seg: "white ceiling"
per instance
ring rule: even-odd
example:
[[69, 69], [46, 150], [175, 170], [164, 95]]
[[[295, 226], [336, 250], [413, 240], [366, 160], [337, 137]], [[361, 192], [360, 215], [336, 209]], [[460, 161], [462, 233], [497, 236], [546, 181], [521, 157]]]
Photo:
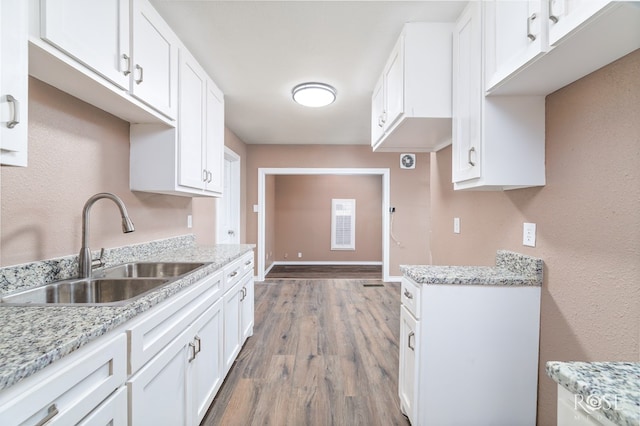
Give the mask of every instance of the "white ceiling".
[[[371, 95], [375, 84], [405, 22], [429, 21], [434, 22], [453, 22], [467, 3], [460, 1], [287, 1], [150, 0], [155, 7], [225, 94], [225, 124], [244, 142], [252, 144], [370, 144]], [[325, 108], [308, 108], [295, 104], [291, 98], [291, 89], [298, 83], [316, 80], [330, 84], [338, 90], [337, 101]]]

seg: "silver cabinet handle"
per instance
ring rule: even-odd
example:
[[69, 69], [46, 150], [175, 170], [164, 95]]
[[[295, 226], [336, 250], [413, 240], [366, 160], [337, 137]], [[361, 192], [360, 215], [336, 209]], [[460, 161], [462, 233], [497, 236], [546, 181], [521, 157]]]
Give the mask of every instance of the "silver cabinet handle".
[[414, 332], [410, 332], [408, 336], [408, 346], [411, 350], [415, 351], [415, 343], [412, 346], [412, 337], [414, 338], [414, 342], [415, 340], [415, 333]]
[[476, 165], [475, 162], [473, 162], [471, 158], [472, 154], [472, 152], [475, 152], [475, 147], [471, 147], [468, 151], [468, 164], [473, 167], [474, 166]]
[[197, 349], [195, 350], [195, 354], [197, 354], [201, 352], [201, 339], [200, 337], [196, 335], [194, 338], [194, 339], [197, 344]]
[[127, 76], [131, 73], [131, 62], [130, 57], [126, 54], [122, 54], [122, 58], [126, 61], [126, 67], [124, 71], [123, 72], [124, 75]]
[[384, 125], [384, 123], [382, 115], [381, 114], [378, 118], [378, 125], [381, 129]]
[[56, 416], [59, 412], [55, 403], [48, 407], [47, 415], [34, 426], [42, 426], [48, 423], [52, 418]]
[[245, 262], [245, 266], [247, 266], [251, 264], [252, 262], [253, 261], [249, 260]]
[[194, 342], [190, 342], [189, 345], [190, 351], [191, 349], [191, 354], [188, 360], [188, 362], [192, 362], [195, 358], [197, 353], [196, 350], [196, 346]]
[[230, 275], [229, 273], [229, 278], [233, 278], [234, 277], [237, 275], [238, 275], [238, 271], [236, 271], [232, 272]]
[[548, 3], [548, 11], [549, 15], [548, 17], [553, 23], [557, 23], [559, 21], [559, 17], [553, 14], [553, 1], [555, 0], [549, 0]]
[[205, 182], [207, 181], [207, 173], [206, 169], [203, 169], [202, 174], [202, 181]]
[[20, 104], [18, 100], [13, 96], [9, 94], [7, 95], [6, 96], [7, 102], [11, 103], [13, 106], [13, 118], [7, 122], [7, 128], [11, 129], [15, 127], [16, 125], [20, 123]]
[[412, 293], [408, 292], [408, 290], [405, 290], [404, 295], [409, 299], [413, 299], [413, 297]]
[[240, 300], [241, 303], [245, 298], [246, 296], [245, 292], [245, 290], [244, 286], [241, 290], [242, 296]]
[[136, 84], [141, 84], [143, 81], [143, 72], [144, 74], [143, 68], [138, 64], [136, 64], [135, 67], [138, 71], [139, 69], [139, 78], [135, 80]]
[[207, 171], [208, 175], [208, 178], [207, 183], [211, 183], [212, 181], [212, 173], [211, 171]]
[[531, 24], [536, 18], [537, 20], [537, 15], [538, 14], [534, 13], [529, 17], [527, 19], [527, 36], [531, 41], [535, 41], [536, 39], [536, 35], [532, 34], [531, 29]]

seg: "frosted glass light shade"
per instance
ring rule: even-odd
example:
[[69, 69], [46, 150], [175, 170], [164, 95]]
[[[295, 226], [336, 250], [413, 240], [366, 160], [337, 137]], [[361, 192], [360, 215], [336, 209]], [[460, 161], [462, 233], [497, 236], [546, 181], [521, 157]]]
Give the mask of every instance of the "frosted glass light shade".
[[321, 107], [329, 105], [335, 101], [337, 92], [336, 89], [329, 85], [322, 83], [303, 83], [293, 87], [292, 94], [294, 101], [301, 105], [309, 107]]

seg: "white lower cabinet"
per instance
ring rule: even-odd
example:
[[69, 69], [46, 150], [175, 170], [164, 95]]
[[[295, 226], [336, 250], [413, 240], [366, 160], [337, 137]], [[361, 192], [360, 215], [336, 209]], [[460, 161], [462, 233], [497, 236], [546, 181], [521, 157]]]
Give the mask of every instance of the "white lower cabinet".
[[127, 411], [127, 390], [125, 386], [122, 386], [108, 398], [97, 408], [94, 410], [77, 425], [82, 426], [94, 426], [98, 425], [113, 426], [125, 426], [128, 424]]
[[[54, 364], [18, 383], [0, 394], [0, 417], [2, 424], [13, 425], [68, 425], [80, 422], [95, 409], [109, 409], [103, 403], [126, 379], [127, 346], [125, 334], [120, 332], [112, 336], [90, 344], [68, 355]], [[126, 412], [126, 398], [124, 407], [120, 400], [120, 408]]]
[[242, 294], [242, 283], [238, 283], [225, 294], [224, 299], [224, 366], [225, 372], [230, 369], [241, 348], [241, 335], [240, 331], [241, 323], [241, 314], [240, 301]]
[[[402, 293], [400, 342], [399, 395], [402, 409], [414, 426], [481, 425], [536, 425], [540, 304], [540, 287], [530, 286], [445, 285], [428, 284], [419, 285], [404, 276], [402, 283]], [[416, 301], [415, 310], [405, 300]]]

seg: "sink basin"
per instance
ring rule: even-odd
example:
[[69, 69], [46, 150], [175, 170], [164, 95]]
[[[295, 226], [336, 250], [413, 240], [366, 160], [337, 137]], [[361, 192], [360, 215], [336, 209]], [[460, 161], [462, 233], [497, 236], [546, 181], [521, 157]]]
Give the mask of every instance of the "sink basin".
[[153, 279], [149, 278], [125, 279], [101, 278], [93, 278], [91, 279], [76, 279], [57, 282], [30, 289], [19, 291], [2, 297], [1, 302], [5, 304], [29, 304], [33, 305], [50, 304], [113, 304], [131, 299], [170, 282], [168, 279]]
[[137, 278], [141, 277], [160, 278], [166, 277], [171, 278], [185, 274], [205, 265], [204, 263], [161, 262], [134, 262], [120, 265], [105, 269], [102, 273], [96, 276], [108, 278]]

